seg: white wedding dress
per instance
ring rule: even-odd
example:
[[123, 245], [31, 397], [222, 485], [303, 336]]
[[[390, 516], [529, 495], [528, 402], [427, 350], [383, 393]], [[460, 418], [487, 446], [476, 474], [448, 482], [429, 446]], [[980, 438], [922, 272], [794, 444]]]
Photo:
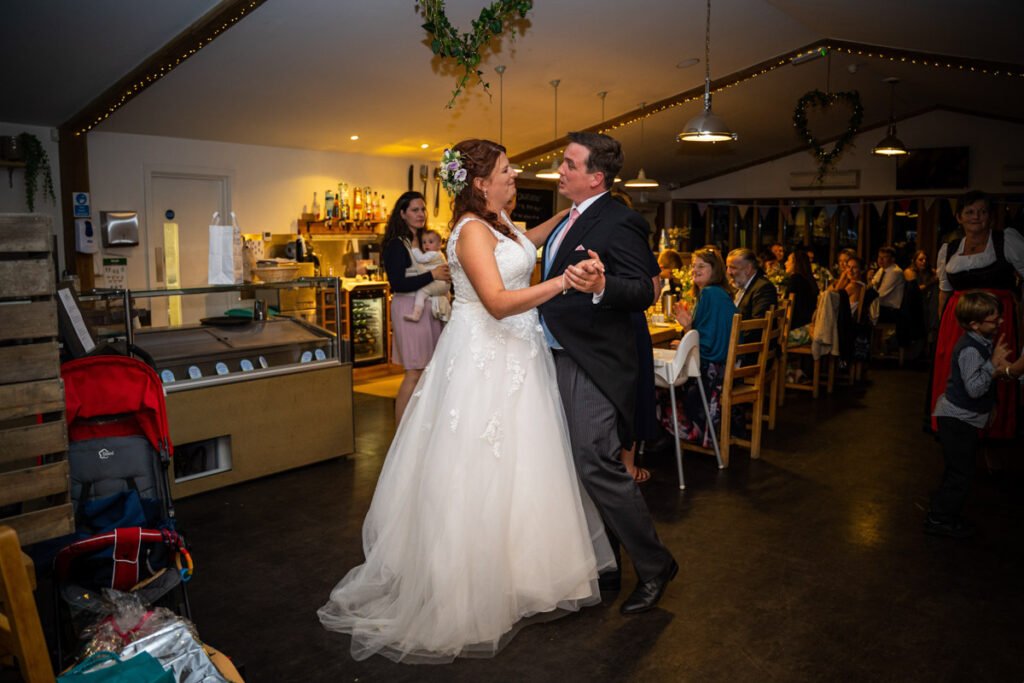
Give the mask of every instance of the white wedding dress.
[[[615, 566], [599, 514], [578, 485], [553, 363], [535, 309], [497, 321], [486, 312], [460, 264], [455, 249], [465, 219], [453, 229], [447, 249], [455, 296], [451, 317], [413, 395], [387, 455], [363, 529], [365, 563], [349, 571], [317, 614], [326, 629], [352, 634], [351, 654], [357, 661], [378, 653], [396, 661], [443, 664], [458, 656], [493, 656], [526, 623], [548, 619], [599, 601], [598, 572]], [[535, 260], [536, 248], [516, 230], [512, 240], [495, 231], [498, 241], [494, 254], [507, 289], [527, 288]]]

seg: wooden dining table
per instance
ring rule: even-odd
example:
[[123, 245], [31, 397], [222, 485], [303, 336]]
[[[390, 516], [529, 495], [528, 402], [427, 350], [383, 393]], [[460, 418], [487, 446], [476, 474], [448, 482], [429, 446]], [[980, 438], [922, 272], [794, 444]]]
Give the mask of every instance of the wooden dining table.
[[651, 336], [653, 346], [663, 346], [667, 345], [672, 341], [680, 339], [683, 331], [681, 326], [674, 322], [657, 324], [648, 322], [648, 329]]

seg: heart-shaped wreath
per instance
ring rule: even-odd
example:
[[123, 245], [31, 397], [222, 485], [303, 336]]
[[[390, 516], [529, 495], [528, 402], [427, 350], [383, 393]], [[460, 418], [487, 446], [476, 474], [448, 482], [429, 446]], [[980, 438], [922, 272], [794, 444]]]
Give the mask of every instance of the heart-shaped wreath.
[[472, 21], [473, 31], [460, 33], [450, 22], [445, 11], [445, 0], [417, 0], [418, 7], [427, 21], [422, 26], [431, 36], [431, 49], [434, 54], [446, 58], [453, 58], [464, 69], [464, 73], [459, 79], [447, 107], [452, 108], [455, 100], [474, 74], [485, 89], [489, 91], [489, 84], [482, 79], [483, 72], [478, 67], [482, 58], [481, 54], [493, 38], [502, 35], [508, 26], [517, 19], [523, 19], [532, 8], [533, 0], [496, 0], [482, 9], [477, 19]]
[[[808, 143], [818, 163], [818, 180], [822, 179], [844, 150], [852, 141], [856, 135], [863, 118], [863, 108], [858, 91], [827, 93], [817, 90], [806, 92], [798, 101], [793, 116], [794, 125], [800, 138]], [[830, 151], [825, 151], [821, 142], [813, 136], [808, 127], [807, 114], [808, 107], [817, 107], [824, 109], [839, 103], [848, 105], [852, 111], [846, 129]]]

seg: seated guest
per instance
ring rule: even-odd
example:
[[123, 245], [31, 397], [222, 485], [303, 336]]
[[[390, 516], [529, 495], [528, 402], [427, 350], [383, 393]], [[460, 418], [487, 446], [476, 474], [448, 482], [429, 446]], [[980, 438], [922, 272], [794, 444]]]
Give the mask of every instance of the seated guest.
[[778, 304], [778, 294], [776, 288], [765, 276], [758, 266], [757, 260], [752, 250], [744, 248], [731, 250], [727, 257], [726, 268], [729, 278], [736, 290], [733, 300], [744, 320], [764, 317], [769, 308]]
[[678, 279], [674, 276], [673, 271], [679, 271], [683, 269], [684, 265], [682, 257], [678, 252], [672, 249], [666, 249], [658, 254], [657, 262], [661, 269], [660, 274], [660, 278], [663, 284], [668, 282], [670, 291], [674, 294], [679, 295], [681, 288], [681, 284]]
[[793, 308], [788, 343], [795, 345], [809, 343], [810, 339], [809, 327], [817, 306], [818, 288], [811, 272], [810, 264], [805, 252], [798, 250], [790, 254], [786, 262], [786, 272], [788, 276], [787, 287], [787, 294], [793, 294]]
[[837, 279], [841, 279], [845, 273], [849, 257], [857, 257], [856, 251], [850, 248], [843, 248], [837, 256], [837, 265], [833, 272], [834, 278]]
[[758, 258], [762, 271], [766, 277], [774, 281], [784, 278], [784, 269], [771, 250], [766, 250], [761, 252]]
[[[715, 249], [702, 248], [694, 253], [692, 265], [693, 289], [696, 307], [692, 312], [686, 302], [677, 302], [674, 313], [685, 330], [696, 329], [699, 333], [701, 376], [710, 408], [713, 428], [717, 429], [720, 422], [720, 401], [733, 319], [736, 309], [732, 299], [732, 289], [727, 280], [725, 265]], [[688, 440], [711, 447], [710, 434], [704, 430], [707, 419], [704, 412], [699, 390], [695, 378], [682, 387], [683, 399], [678, 404], [681, 435]], [[659, 398], [663, 426], [669, 433], [673, 431], [670, 402], [666, 391]]]
[[846, 265], [846, 271], [841, 279], [836, 281], [831, 288], [835, 291], [843, 290], [847, 293], [849, 300], [851, 313], [856, 319], [857, 313], [857, 308], [863, 291], [866, 286], [863, 280], [863, 275], [860, 258], [854, 255], [848, 258]]
[[905, 280], [903, 272], [895, 262], [895, 250], [890, 247], [881, 247], [878, 253], [878, 268], [872, 278], [870, 286], [878, 293], [880, 306], [878, 318], [878, 322], [885, 323], [896, 323], [899, 319], [899, 312], [904, 292]]

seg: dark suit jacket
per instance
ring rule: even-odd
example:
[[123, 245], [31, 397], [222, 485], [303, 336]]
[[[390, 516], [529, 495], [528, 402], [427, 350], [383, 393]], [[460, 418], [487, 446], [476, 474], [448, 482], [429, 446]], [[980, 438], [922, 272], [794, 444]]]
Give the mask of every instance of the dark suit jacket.
[[778, 293], [774, 286], [759, 269], [754, 275], [751, 284], [746, 290], [737, 308], [743, 320], [762, 318], [770, 307], [778, 305]]
[[588, 259], [587, 249], [595, 251], [605, 265], [606, 289], [600, 304], [592, 304], [592, 294], [570, 290], [567, 294], [556, 296], [538, 307], [545, 323], [554, 337], [615, 407], [619, 415], [619, 434], [624, 443], [632, 443], [638, 359], [630, 318], [632, 312], [645, 310], [653, 300], [653, 284], [647, 272], [650, 250], [648, 241], [649, 227], [643, 217], [605, 194], [588, 207], [568, 232], [554, 257], [547, 278], [559, 275], [570, 265]]

